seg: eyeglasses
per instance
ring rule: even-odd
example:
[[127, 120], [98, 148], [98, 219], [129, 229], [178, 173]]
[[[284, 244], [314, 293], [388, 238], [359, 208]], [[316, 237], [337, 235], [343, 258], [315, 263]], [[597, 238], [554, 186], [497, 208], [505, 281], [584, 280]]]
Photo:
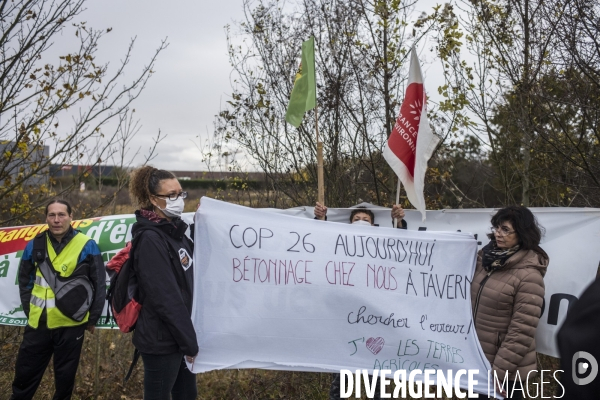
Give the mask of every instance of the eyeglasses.
[[507, 236], [512, 234], [516, 232], [515, 231], [511, 231], [504, 227], [496, 228], [497, 227], [492, 227], [491, 230], [493, 234], [496, 234], [500, 236]]
[[166, 195], [162, 195], [158, 194], [153, 196], [163, 198], [167, 198], [170, 200], [174, 201], [178, 199], [180, 196], [182, 199], [186, 199], [188, 194], [187, 192], [183, 191], [182, 192], [174, 194]]

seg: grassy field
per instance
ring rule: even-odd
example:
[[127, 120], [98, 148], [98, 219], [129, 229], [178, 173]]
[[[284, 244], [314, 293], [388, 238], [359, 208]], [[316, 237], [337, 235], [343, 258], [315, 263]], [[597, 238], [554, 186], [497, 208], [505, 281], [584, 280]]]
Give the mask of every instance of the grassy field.
[[[115, 330], [97, 330], [93, 336], [87, 332], [77, 376], [73, 399], [110, 399], [142, 399], [143, 363], [140, 359], [129, 381], [124, 386], [123, 379], [130, 365], [133, 353], [130, 334], [125, 335]], [[252, 370], [230, 370], [216, 371], [197, 375], [199, 399], [326, 399], [332, 374]], [[0, 331], [0, 342], [2, 350], [0, 361], [0, 399], [10, 398], [12, 380], [14, 376], [14, 366], [22, 335], [23, 328], [1, 326]], [[51, 400], [54, 390], [52, 361], [34, 399]]]

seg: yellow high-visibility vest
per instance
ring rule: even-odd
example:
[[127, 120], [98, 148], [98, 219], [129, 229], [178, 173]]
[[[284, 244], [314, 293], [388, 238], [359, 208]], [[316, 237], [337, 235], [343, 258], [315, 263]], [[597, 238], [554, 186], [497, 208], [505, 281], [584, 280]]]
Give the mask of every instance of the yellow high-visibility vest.
[[[47, 314], [47, 327], [51, 329], [56, 328], [82, 325], [88, 321], [89, 315], [89, 310], [82, 321], [78, 322], [64, 315], [55, 305], [55, 297], [54, 293], [44, 278], [35, 260], [36, 276], [30, 300], [30, 310], [28, 324], [32, 327], [37, 329], [40, 317], [45, 307]], [[86, 244], [91, 239], [78, 231], [61, 252], [57, 255], [51, 243], [47, 233], [46, 232], [47, 248], [48, 255], [54, 269], [63, 277], [67, 277], [71, 275], [77, 266], [79, 256]]]

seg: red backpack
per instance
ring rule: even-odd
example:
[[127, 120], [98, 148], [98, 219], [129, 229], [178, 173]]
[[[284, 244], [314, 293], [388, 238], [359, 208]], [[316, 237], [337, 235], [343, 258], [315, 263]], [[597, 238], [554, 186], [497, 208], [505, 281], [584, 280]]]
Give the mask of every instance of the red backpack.
[[110, 278], [110, 285], [107, 291], [108, 309], [106, 323], [110, 322], [109, 321], [111, 310], [114, 320], [122, 332], [127, 333], [133, 331], [141, 310], [142, 306], [139, 300], [139, 291], [137, 279], [133, 265], [133, 259], [132, 242], [128, 242], [126, 246], [106, 264], [107, 273]]

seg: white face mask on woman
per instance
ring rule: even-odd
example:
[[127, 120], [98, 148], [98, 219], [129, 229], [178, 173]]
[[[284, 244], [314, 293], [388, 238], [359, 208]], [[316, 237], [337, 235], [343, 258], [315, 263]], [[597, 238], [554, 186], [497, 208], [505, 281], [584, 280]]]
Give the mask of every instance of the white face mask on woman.
[[157, 206], [167, 217], [180, 217], [184, 209], [184, 200], [180, 195], [176, 200], [172, 200], [166, 197], [166, 207], [163, 209]]
[[357, 220], [351, 223], [357, 225], [371, 226], [371, 223], [367, 222], [369, 221], [361, 220]]

